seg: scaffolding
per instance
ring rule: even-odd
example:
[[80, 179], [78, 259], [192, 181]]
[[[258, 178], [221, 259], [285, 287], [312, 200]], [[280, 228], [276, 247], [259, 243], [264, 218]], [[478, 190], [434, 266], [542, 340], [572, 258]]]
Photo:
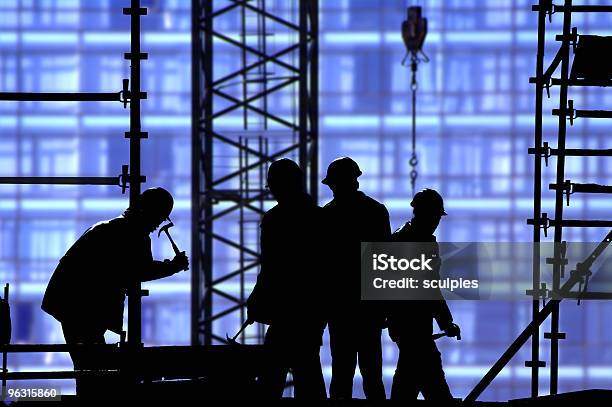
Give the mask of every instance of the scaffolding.
[[[108, 177], [0, 177], [0, 184], [36, 184], [59, 185], [98, 185], [119, 186], [123, 194], [129, 189], [129, 206], [133, 205], [139, 197], [142, 183], [147, 180], [141, 173], [141, 140], [148, 137], [147, 132], [142, 131], [141, 120], [141, 101], [147, 99], [147, 94], [141, 90], [141, 61], [147, 59], [147, 54], [141, 51], [141, 17], [147, 15], [147, 8], [141, 6], [141, 0], [130, 0], [130, 7], [123, 8], [123, 14], [130, 17], [131, 26], [130, 35], [130, 51], [124, 54], [124, 59], [130, 61], [130, 76], [122, 81], [121, 90], [116, 92], [98, 93], [93, 92], [61, 93], [0, 92], [0, 101], [74, 102], [118, 102], [129, 109], [129, 130], [123, 134], [129, 141], [129, 164], [123, 165], [119, 175]], [[133, 273], [134, 278], [127, 289], [128, 301], [128, 323], [126, 348], [130, 350], [129, 357], [137, 357], [137, 352], [143, 348], [141, 322], [141, 298], [148, 293], [142, 289], [137, 273]], [[7, 372], [5, 356], [1, 380], [61, 379], [74, 378], [87, 372], [62, 371], [58, 372]], [[34, 344], [30, 345], [1, 345], [3, 354], [25, 352], [67, 352], [75, 347], [66, 345], [47, 344], [41, 345]], [[99, 345], [100, 350], [113, 348], [115, 345]]]
[[[238, 328], [245, 319], [245, 301], [253, 285], [259, 265], [259, 222], [271, 198], [264, 181], [269, 162], [284, 157], [294, 158], [305, 172], [307, 189], [317, 199], [318, 81], [318, 0], [293, 0], [285, 2], [271, 2], [267, 0], [231, 0], [227, 2], [215, 2], [211, 0], [192, 0], [192, 47], [192, 225], [192, 344], [226, 343], [226, 332]], [[250, 337], [242, 335], [241, 340], [261, 341], [262, 326], [247, 330]], [[217, 72], [215, 60], [233, 61], [230, 71]]]
[[[612, 118], [612, 111], [592, 110], [575, 110], [573, 101], [567, 97], [571, 87], [590, 86], [612, 86], [612, 79], [577, 78], [570, 74], [570, 48], [576, 49], [578, 38], [577, 28], [572, 28], [572, 13], [612, 12], [612, 6], [573, 5], [571, 0], [565, 0], [563, 5], [554, 5], [551, 0], [540, 0], [538, 5], [531, 6], [538, 14], [538, 34], [536, 76], [528, 80], [536, 86], [534, 147], [527, 151], [534, 156], [534, 186], [533, 217], [526, 222], [533, 227], [533, 286], [526, 294], [533, 296], [532, 309], [533, 319], [468, 395], [465, 401], [475, 401], [524, 344], [531, 338], [531, 360], [525, 362], [525, 366], [531, 368], [531, 398], [539, 395], [539, 369], [546, 367], [546, 362], [540, 359], [540, 325], [550, 317], [550, 332], [544, 332], [544, 338], [550, 340], [550, 384], [549, 391], [551, 395], [558, 394], [559, 341], [567, 337], [559, 328], [559, 303], [564, 298], [612, 299], [611, 293], [586, 292], [591, 265], [612, 240], [612, 232], [608, 233], [594, 251], [572, 271], [565, 283], [561, 283], [568, 260], [566, 256], [566, 243], [563, 239], [563, 229], [569, 227], [612, 227], [612, 220], [564, 219], [564, 205], [570, 205], [570, 195], [574, 193], [612, 193], [612, 186], [574, 182], [566, 179], [565, 162], [566, 157], [612, 157], [612, 149], [566, 149], [567, 121], [571, 125], [576, 118]], [[559, 109], [552, 109], [552, 114], [558, 117], [556, 148], [551, 148], [548, 142], [543, 141], [543, 95], [545, 90], [550, 97], [549, 89], [553, 86], [559, 86]], [[555, 191], [554, 217], [549, 218], [547, 213], [542, 211], [542, 159], [547, 167], [551, 156], [556, 157], [555, 183], [548, 185], [549, 189]], [[547, 18], [551, 22], [553, 13], [563, 14], [563, 33], [555, 37], [560, 46], [550, 66], [544, 71], [546, 32]], [[552, 265], [552, 288], [541, 282], [540, 251], [541, 232], [546, 236], [550, 227], [554, 228], [554, 257], [546, 259], [546, 263]], [[576, 284], [580, 287], [578, 292], [571, 291]], [[559, 70], [559, 78], [552, 77]]]

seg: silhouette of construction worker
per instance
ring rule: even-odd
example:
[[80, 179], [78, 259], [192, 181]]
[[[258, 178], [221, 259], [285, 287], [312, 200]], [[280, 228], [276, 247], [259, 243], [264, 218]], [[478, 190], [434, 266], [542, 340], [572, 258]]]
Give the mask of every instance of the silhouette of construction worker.
[[[124, 303], [128, 284], [137, 276], [140, 281], [155, 280], [172, 275], [188, 267], [188, 260], [185, 254], [176, 255], [173, 260], [157, 261], [152, 258], [150, 234], [169, 216], [173, 207], [173, 199], [169, 192], [162, 188], [150, 188], [141, 194], [136, 204], [129, 208], [119, 217], [98, 223], [89, 228], [70, 248], [60, 260], [47, 286], [41, 308], [61, 323], [64, 336], [67, 344], [103, 344], [106, 329], [118, 334], [122, 333]], [[93, 352], [73, 351], [71, 355], [75, 369], [95, 369], [97, 361]], [[90, 391], [95, 384], [92, 380], [77, 379], [77, 393]]]
[[321, 293], [324, 288], [321, 250], [324, 249], [322, 227], [322, 210], [305, 191], [303, 172], [295, 162], [288, 159], [281, 159], [271, 164], [267, 175], [267, 185], [277, 204], [264, 214], [261, 223], [261, 268], [253, 291], [247, 302], [248, 319], [269, 325], [264, 343], [270, 356], [260, 380], [264, 398], [280, 399], [285, 389], [287, 374], [292, 371], [295, 399], [326, 399], [326, 392], [319, 355], [325, 323], [321, 303], [323, 297]]
[[351, 399], [355, 369], [358, 361], [363, 383], [363, 388], [366, 398], [370, 400], [380, 400], [386, 398], [382, 375], [382, 360], [381, 333], [384, 326], [384, 315], [375, 303], [360, 301], [360, 242], [381, 242], [388, 241], [390, 237], [389, 215], [385, 206], [358, 190], [359, 186], [358, 178], [362, 173], [357, 163], [349, 157], [335, 159], [329, 166], [323, 182], [332, 190], [334, 199], [323, 207], [330, 225], [334, 263], [334, 270], [330, 273], [334, 290], [332, 294], [334, 300], [330, 307], [328, 320], [332, 361], [332, 375], [330, 387], [330, 397], [334, 399]]
[[[433, 338], [433, 318], [439, 326], [449, 337], [459, 337], [460, 329], [453, 321], [452, 315], [439, 289], [432, 291], [433, 298], [429, 300], [409, 300], [393, 302], [389, 307], [387, 320], [390, 338], [398, 344], [399, 354], [397, 366], [393, 379], [391, 399], [405, 401], [416, 400], [420, 391], [426, 400], [451, 400], [452, 396], [444, 375], [440, 353]], [[446, 215], [442, 198], [436, 190], [426, 189], [416, 193], [411, 203], [414, 215], [411, 221], [405, 224], [392, 235], [392, 241], [401, 242], [431, 242], [431, 247], [427, 243], [427, 250], [433, 251], [434, 256], [439, 259], [439, 250], [434, 233], [442, 217]], [[434, 267], [434, 278], [439, 278], [440, 260]]]

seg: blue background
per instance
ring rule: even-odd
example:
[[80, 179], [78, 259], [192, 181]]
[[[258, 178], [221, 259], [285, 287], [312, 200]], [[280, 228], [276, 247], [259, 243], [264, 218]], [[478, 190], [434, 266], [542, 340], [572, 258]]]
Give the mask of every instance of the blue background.
[[[448, 214], [437, 233], [440, 241], [531, 241], [531, 230], [524, 221], [532, 215], [532, 158], [526, 151], [533, 144], [534, 90], [527, 79], [535, 73], [536, 17], [529, 1], [432, 0], [420, 2], [430, 23], [425, 49], [432, 62], [419, 67], [418, 126], [419, 188], [432, 187], [443, 193]], [[320, 0], [320, 173], [337, 156], [349, 155], [357, 160], [365, 174], [360, 178], [362, 190], [388, 205], [394, 230], [410, 218], [409, 70], [400, 64], [405, 52], [399, 31], [407, 3], [397, 0]], [[0, 0], [0, 91], [118, 91], [129, 68], [121, 54], [129, 49], [129, 19], [120, 12], [127, 0]], [[128, 202], [116, 187], [0, 186], [0, 282], [10, 282], [14, 343], [62, 343], [60, 325], [38, 308], [46, 283], [60, 256], [91, 223], [119, 215]], [[143, 171], [150, 185], [164, 186], [176, 196], [174, 237], [181, 248], [190, 248], [190, 94], [190, 0], [148, 0], [149, 16], [143, 18], [143, 49], [150, 57], [143, 64], [143, 88], [150, 96], [143, 104], [143, 127], [151, 137], [143, 142]], [[0, 102], [0, 175], [5, 176], [115, 176], [128, 161], [128, 147], [122, 133], [128, 128], [128, 114], [119, 103], [68, 103]], [[463, 398], [531, 318], [528, 301], [521, 303], [456, 302], [450, 305], [465, 337], [461, 342], [441, 339], [440, 344], [449, 383], [455, 395]], [[560, 391], [609, 386], [612, 375], [612, 303], [598, 302], [577, 306], [573, 303], [562, 304], [561, 325], [569, 338], [561, 343]], [[147, 345], [188, 344], [190, 337], [190, 275], [186, 273], [147, 285], [152, 294], [143, 303], [143, 336]], [[483, 399], [500, 400], [528, 395], [530, 370], [522, 366], [530, 353], [526, 346], [483, 395]], [[578, 120], [569, 131], [568, 147], [611, 148], [607, 120]], [[579, 182], [612, 183], [612, 171], [603, 159], [568, 158], [566, 178]], [[594, 198], [574, 196], [567, 217], [610, 219], [610, 202], [603, 196]], [[66, 354], [11, 355], [9, 369], [26, 370], [71, 366]], [[610, 109], [612, 96], [606, 89], [572, 89], [570, 95], [581, 108]], [[581, 33], [610, 35], [611, 15], [575, 15], [573, 22]], [[599, 241], [607, 231], [595, 228], [566, 230], [567, 241]], [[385, 380], [389, 391], [396, 358], [396, 348], [385, 336]], [[556, 118], [544, 115], [544, 138], [555, 145]], [[561, 16], [557, 14], [549, 26], [548, 50], [557, 50], [553, 35], [560, 30]], [[164, 239], [154, 239], [155, 257], [171, 257], [171, 248]], [[553, 213], [553, 195], [545, 191], [543, 210]], [[327, 346], [321, 351], [327, 380], [331, 371]], [[330, 191], [321, 185], [320, 203], [330, 200]], [[553, 176], [554, 164], [545, 170], [544, 186]], [[543, 369], [542, 392], [548, 391], [547, 371]], [[555, 107], [556, 90], [543, 111]], [[548, 344], [542, 339], [541, 354], [547, 360]], [[68, 392], [73, 385], [68, 381], [62, 384]], [[363, 395], [358, 382], [354, 395]], [[579, 3], [605, 4], [605, 0]]]

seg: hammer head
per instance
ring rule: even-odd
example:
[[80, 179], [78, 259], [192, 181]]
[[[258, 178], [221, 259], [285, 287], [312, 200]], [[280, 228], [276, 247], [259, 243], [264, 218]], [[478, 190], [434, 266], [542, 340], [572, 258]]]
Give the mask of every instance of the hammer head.
[[168, 218], [168, 223], [159, 228], [158, 233], [158, 237], [160, 236], [162, 232], [165, 232], [169, 229], [174, 226], [173, 222]]

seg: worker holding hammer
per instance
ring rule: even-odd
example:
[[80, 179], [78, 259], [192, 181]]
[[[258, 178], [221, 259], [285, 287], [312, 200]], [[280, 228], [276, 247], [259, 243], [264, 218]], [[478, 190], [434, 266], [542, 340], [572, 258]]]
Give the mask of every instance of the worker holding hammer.
[[[171, 260], [158, 261], [153, 259], [149, 234], [155, 231], [170, 215], [174, 202], [170, 193], [165, 189], [158, 187], [145, 190], [134, 205], [129, 207], [120, 217], [98, 223], [89, 228], [72, 246], [60, 260], [48, 284], [42, 303], [42, 309], [59, 321], [67, 344], [103, 344], [105, 331], [109, 330], [118, 334], [122, 333], [124, 303], [128, 284], [137, 276], [140, 281], [150, 281], [170, 276], [188, 268], [189, 264], [185, 252], [181, 252], [171, 240], [176, 256]], [[81, 351], [71, 353], [75, 369], [95, 369], [95, 356]], [[77, 393], [88, 392], [96, 387], [90, 380], [77, 379]], [[170, 223], [162, 228], [167, 233]]]

